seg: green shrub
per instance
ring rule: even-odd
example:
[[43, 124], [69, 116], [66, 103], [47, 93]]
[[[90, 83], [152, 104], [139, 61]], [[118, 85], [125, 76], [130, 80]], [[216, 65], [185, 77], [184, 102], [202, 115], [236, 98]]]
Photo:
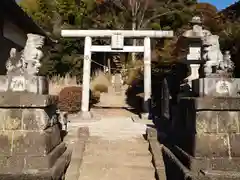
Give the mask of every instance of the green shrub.
[[80, 111], [81, 109], [82, 90], [82, 88], [81, 87], [73, 86], [69, 86], [71, 87], [66, 87], [60, 91], [59, 96], [59, 104], [58, 104], [60, 111], [64, 111], [70, 113], [75, 113]]

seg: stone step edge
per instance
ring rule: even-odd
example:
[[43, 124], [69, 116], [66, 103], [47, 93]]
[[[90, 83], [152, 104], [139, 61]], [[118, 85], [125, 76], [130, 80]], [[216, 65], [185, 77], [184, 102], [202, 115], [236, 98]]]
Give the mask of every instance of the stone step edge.
[[82, 164], [83, 156], [85, 149], [86, 143], [89, 137], [89, 131], [88, 127], [80, 127], [78, 130], [76, 137], [77, 139], [74, 143], [70, 145], [72, 149], [72, 154], [70, 163], [65, 175], [65, 180], [78, 180], [80, 175], [80, 168]]
[[100, 167], [110, 167], [114, 169], [117, 168], [115, 169], [122, 168], [126, 168], [138, 170], [149, 171], [150, 173], [150, 171], [154, 172], [153, 166], [151, 162], [151, 161], [144, 165], [133, 164], [129, 163], [130, 164], [120, 163], [122, 164], [118, 163], [101, 163], [101, 164], [97, 162], [98, 163], [94, 162], [86, 161], [83, 160], [83, 164], [86, 165], [88, 165]]
[[165, 167], [163, 159], [162, 154], [158, 154], [162, 152], [162, 146], [158, 143], [156, 130], [153, 128], [148, 128], [147, 131], [147, 139], [149, 143], [149, 151], [151, 152], [152, 156], [152, 161], [155, 171], [155, 178], [158, 180], [167, 180], [166, 174], [165, 171]]

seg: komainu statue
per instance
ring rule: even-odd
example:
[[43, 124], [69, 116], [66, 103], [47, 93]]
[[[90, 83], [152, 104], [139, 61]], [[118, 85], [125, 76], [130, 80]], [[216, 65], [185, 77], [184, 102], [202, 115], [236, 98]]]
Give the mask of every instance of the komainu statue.
[[219, 36], [215, 35], [207, 35], [203, 37], [203, 58], [206, 62], [204, 66], [205, 77], [206, 76], [208, 76], [215, 72], [213, 70], [214, 67], [217, 70], [219, 68], [220, 62], [223, 62], [223, 57], [222, 53], [220, 49], [219, 40]]
[[33, 34], [28, 34], [27, 36], [28, 38], [25, 47], [23, 51], [22, 58], [24, 71], [31, 75], [36, 75], [39, 71], [39, 67], [40, 69], [41, 65], [40, 61], [43, 56], [43, 52], [41, 50], [44, 44], [44, 39], [46, 39], [42, 36]]
[[13, 47], [10, 51], [10, 55], [7, 61], [6, 60], [6, 64], [7, 74], [15, 73], [16, 74], [22, 74], [23, 72], [23, 63], [21, 57], [22, 52], [16, 52], [18, 51], [14, 48]]
[[24, 74], [35, 75], [39, 72], [39, 67], [40, 69], [41, 65], [40, 61], [43, 56], [43, 52], [41, 50], [44, 44], [44, 37], [39, 35], [33, 34], [27, 34], [27, 41], [23, 51], [19, 52], [14, 48], [13, 47], [10, 51], [10, 55], [6, 63], [7, 74], [12, 73]]

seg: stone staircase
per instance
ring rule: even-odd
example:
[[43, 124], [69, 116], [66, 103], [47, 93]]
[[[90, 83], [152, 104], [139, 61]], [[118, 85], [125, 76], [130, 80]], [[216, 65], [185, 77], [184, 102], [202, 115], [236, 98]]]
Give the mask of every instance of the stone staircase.
[[152, 157], [148, 149], [148, 143], [141, 139], [129, 140], [125, 140], [111, 141], [100, 139], [97, 137], [90, 137], [86, 147], [83, 159], [83, 163], [80, 170], [80, 176], [79, 180], [93, 180], [97, 179], [102, 180], [113, 180], [111, 179], [120, 180], [124, 180], [122, 179], [131, 180], [137, 179], [142, 180], [154, 180], [155, 178], [154, 169], [151, 162]]
[[122, 64], [121, 61], [120, 56], [115, 56], [113, 57], [113, 61], [115, 64], [117, 69], [121, 69], [122, 68]]
[[126, 97], [125, 93], [128, 87], [124, 85], [120, 84], [121, 83], [117, 81], [118, 83], [109, 87], [107, 93], [102, 93], [100, 97], [100, 102], [94, 105], [95, 107], [110, 108], [126, 108], [130, 107], [126, 104]]
[[149, 146], [148, 142], [144, 138], [143, 136], [146, 132], [146, 124], [135, 123], [128, 117], [112, 117], [110, 118], [102, 118], [101, 120], [89, 122], [81, 122], [81, 120], [70, 123], [69, 127], [69, 131], [73, 131], [78, 127], [88, 127], [89, 129], [90, 136], [86, 144], [85, 150], [83, 154], [82, 163], [79, 170], [79, 176], [78, 180], [113, 180], [111, 179], [120, 180], [124, 180], [122, 179], [131, 180], [137, 179], [140, 180], [155, 180], [155, 170], [152, 164], [152, 156], [149, 150], [148, 151]]

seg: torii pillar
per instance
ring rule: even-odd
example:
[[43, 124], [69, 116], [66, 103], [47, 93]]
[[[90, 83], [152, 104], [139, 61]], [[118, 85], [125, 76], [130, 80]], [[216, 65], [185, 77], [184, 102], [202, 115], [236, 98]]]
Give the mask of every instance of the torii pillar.
[[[83, 76], [82, 99], [82, 104], [81, 109], [83, 118], [87, 119], [91, 118], [91, 114], [89, 110], [89, 99], [90, 83], [91, 61], [91, 53], [94, 52], [144, 52], [144, 105], [145, 115], [144, 116], [148, 115], [149, 109], [149, 103], [151, 99], [151, 38], [173, 38], [173, 31], [160, 31], [138, 30], [79, 30], [61, 30], [61, 37], [72, 38], [76, 38], [85, 37], [84, 59]], [[131, 38], [144, 38], [144, 46], [124, 46], [124, 37]], [[108, 37], [112, 37], [112, 46], [108, 45], [100, 46], [92, 45], [92, 37], [104, 38]]]

